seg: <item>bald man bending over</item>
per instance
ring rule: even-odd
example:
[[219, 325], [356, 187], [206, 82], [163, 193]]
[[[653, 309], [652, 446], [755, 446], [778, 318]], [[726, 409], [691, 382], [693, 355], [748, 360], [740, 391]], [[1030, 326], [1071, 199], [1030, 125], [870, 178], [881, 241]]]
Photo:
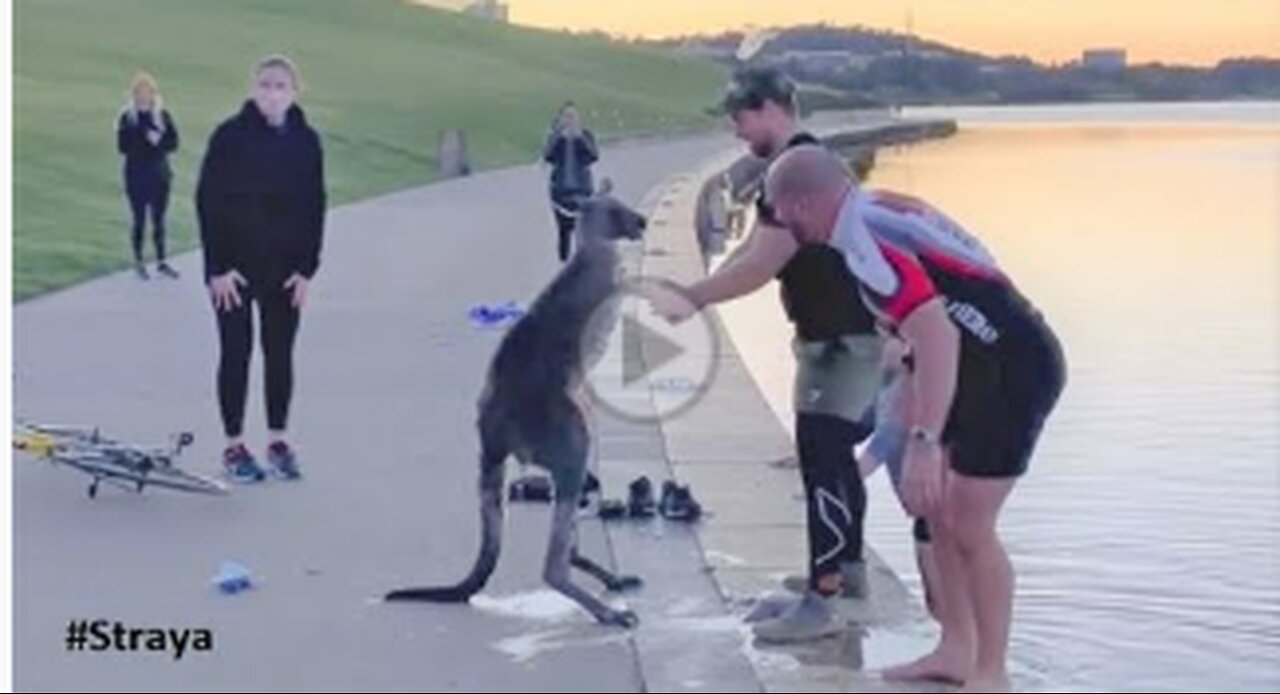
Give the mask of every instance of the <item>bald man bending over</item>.
[[905, 414], [909, 435], [901, 481], [903, 502], [909, 514], [927, 519], [933, 532], [938, 573], [937, 615], [942, 624], [942, 640], [933, 652], [915, 662], [885, 671], [886, 679], [943, 681], [963, 685], [966, 692], [1012, 691], [1006, 666], [1014, 587], [1013, 568], [997, 534], [997, 518], [1016, 481], [1027, 471], [1036, 441], [1066, 382], [1062, 347], [1043, 317], [1019, 291], [982, 244], [953, 220], [921, 200], [901, 194], [859, 189], [842, 161], [821, 147], [796, 147], [772, 164], [765, 185], [779, 221], [800, 243], [827, 245], [842, 253], [864, 301], [880, 321], [909, 347], [913, 366], [905, 386]]

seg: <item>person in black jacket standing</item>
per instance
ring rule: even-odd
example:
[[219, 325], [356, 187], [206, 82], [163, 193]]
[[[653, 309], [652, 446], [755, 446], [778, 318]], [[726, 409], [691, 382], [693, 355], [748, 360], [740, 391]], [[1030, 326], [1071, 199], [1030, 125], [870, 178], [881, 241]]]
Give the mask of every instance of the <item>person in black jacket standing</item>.
[[550, 189], [553, 211], [559, 234], [558, 254], [561, 261], [568, 261], [571, 249], [571, 243], [579, 202], [584, 197], [590, 196], [594, 189], [591, 167], [598, 159], [599, 153], [593, 133], [583, 127], [580, 115], [574, 103], [568, 101], [562, 108], [552, 127], [544, 147], [543, 160], [552, 166]]
[[143, 243], [147, 212], [151, 216], [158, 273], [173, 278], [179, 275], [166, 262], [165, 242], [166, 238], [165, 216], [169, 199], [172, 174], [167, 156], [178, 148], [179, 141], [178, 132], [171, 114], [165, 109], [155, 79], [147, 73], [138, 73], [131, 83], [131, 95], [117, 122], [117, 149], [124, 157], [124, 177], [125, 189], [132, 213], [132, 243], [136, 272], [141, 279], [149, 279], [143, 258]]
[[260, 482], [266, 474], [242, 441], [252, 339], [251, 305], [257, 303], [262, 334], [270, 443], [266, 453], [271, 470], [284, 480], [301, 477], [296, 457], [285, 438], [289, 407], [293, 389], [293, 347], [309, 286], [319, 266], [326, 204], [321, 142], [295, 101], [299, 87], [298, 69], [290, 59], [276, 55], [262, 60], [254, 70], [252, 96], [239, 111], [214, 131], [204, 157], [195, 199], [204, 251], [205, 275], [216, 312], [221, 345], [217, 381], [221, 413], [228, 443], [222, 461], [230, 478], [244, 482]]

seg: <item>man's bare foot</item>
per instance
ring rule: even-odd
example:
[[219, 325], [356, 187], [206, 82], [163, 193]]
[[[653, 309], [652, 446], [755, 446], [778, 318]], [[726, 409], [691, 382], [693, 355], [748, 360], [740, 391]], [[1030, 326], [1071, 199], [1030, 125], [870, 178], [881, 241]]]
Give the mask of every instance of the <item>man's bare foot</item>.
[[1007, 674], [999, 674], [1001, 675], [974, 677], [962, 688], [957, 691], [961, 693], [996, 693], [1013, 692], [1012, 684]]
[[969, 678], [974, 667], [973, 659], [956, 653], [940, 650], [911, 663], [887, 669], [882, 674], [884, 680], [891, 682], [938, 682], [956, 685], [964, 685]]

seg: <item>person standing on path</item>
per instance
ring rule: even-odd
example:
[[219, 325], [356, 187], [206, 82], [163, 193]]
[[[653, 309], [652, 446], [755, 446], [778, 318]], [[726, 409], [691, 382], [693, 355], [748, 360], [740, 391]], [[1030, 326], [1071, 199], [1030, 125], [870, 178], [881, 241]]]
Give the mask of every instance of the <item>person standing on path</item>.
[[[831, 635], [847, 628], [836, 607], [837, 598], [866, 598], [868, 592], [864, 554], [865, 487], [854, 454], [854, 446], [867, 439], [872, 429], [871, 411], [881, 379], [883, 345], [872, 316], [862, 302], [851, 275], [839, 253], [832, 249], [798, 244], [778, 225], [771, 202], [764, 194], [757, 201], [757, 223], [734, 253], [709, 277], [690, 286], [677, 288], [677, 296], [665, 301], [661, 291], [649, 298], [656, 312], [673, 322], [685, 321], [698, 310], [752, 293], [776, 278], [780, 282], [782, 305], [795, 330], [793, 350], [797, 365], [794, 394], [796, 448], [806, 497], [809, 562], [807, 575], [787, 577], [783, 585], [802, 597], [778, 618], [755, 624], [756, 636], [771, 642], [805, 641]], [[750, 68], [736, 75], [721, 105], [733, 120], [736, 134], [758, 158], [771, 159], [796, 146], [818, 146], [819, 139], [799, 127], [795, 84], [778, 70]]]
[[222, 123], [212, 135], [201, 167], [196, 203], [204, 252], [205, 275], [216, 314], [220, 343], [217, 389], [227, 443], [222, 462], [229, 477], [239, 482], [259, 482], [267, 475], [242, 440], [253, 337], [252, 307], [257, 304], [265, 366], [266, 405], [270, 441], [266, 453], [271, 470], [284, 480], [301, 477], [297, 458], [285, 436], [294, 384], [293, 349], [309, 287], [319, 267], [326, 207], [322, 149], [319, 137], [296, 102], [300, 81], [297, 66], [285, 56], [270, 56], [259, 63], [253, 71], [252, 94], [237, 113]]
[[131, 239], [136, 272], [140, 279], [150, 279], [144, 260], [144, 234], [148, 212], [151, 219], [158, 274], [176, 279], [179, 275], [166, 261], [166, 214], [173, 174], [167, 157], [179, 147], [179, 135], [171, 113], [165, 109], [156, 80], [143, 71], [132, 79], [129, 100], [117, 120], [117, 149], [124, 157], [123, 174], [125, 191], [132, 215]]
[[573, 233], [580, 199], [591, 195], [594, 190], [594, 185], [591, 167], [600, 157], [594, 134], [583, 126], [579, 112], [573, 102], [566, 102], [558, 115], [547, 138], [543, 152], [543, 161], [551, 165], [550, 190], [551, 202], [558, 233], [558, 257], [563, 262], [567, 261], [571, 253]]

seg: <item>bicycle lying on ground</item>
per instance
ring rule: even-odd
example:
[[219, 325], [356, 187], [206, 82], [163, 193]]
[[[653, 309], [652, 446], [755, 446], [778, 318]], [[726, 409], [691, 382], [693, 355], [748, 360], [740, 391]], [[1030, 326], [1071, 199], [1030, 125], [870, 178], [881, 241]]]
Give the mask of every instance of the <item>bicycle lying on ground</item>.
[[183, 449], [194, 443], [194, 435], [186, 432], [173, 436], [170, 446], [137, 446], [107, 438], [96, 428], [42, 425], [19, 422], [15, 427], [13, 447], [38, 459], [74, 468], [93, 477], [87, 492], [90, 498], [96, 498], [99, 487], [103, 482], [140, 494], [148, 485], [188, 492], [216, 495], [228, 494], [228, 487], [216, 479], [185, 471], [178, 466], [177, 460]]

